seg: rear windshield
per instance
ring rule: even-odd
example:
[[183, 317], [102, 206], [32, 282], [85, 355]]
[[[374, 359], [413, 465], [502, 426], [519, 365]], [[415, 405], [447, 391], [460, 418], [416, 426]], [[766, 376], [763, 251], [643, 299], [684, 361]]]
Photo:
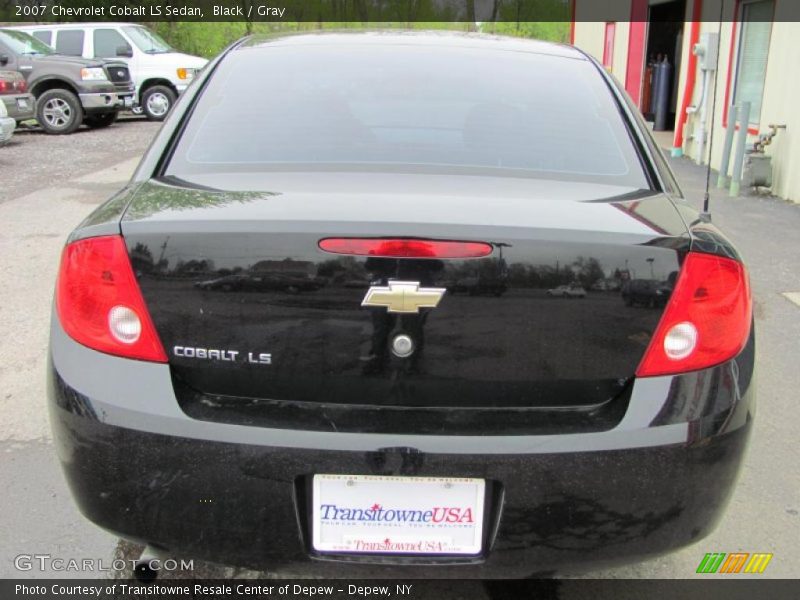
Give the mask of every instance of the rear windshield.
[[514, 175], [597, 182], [643, 188], [649, 187], [626, 127], [609, 90], [594, 66], [585, 60], [491, 49], [406, 45], [275, 45], [236, 50], [222, 61], [200, 97], [165, 174], [191, 180], [191, 174], [309, 169], [351, 169], [373, 171], [447, 172], [506, 171]]

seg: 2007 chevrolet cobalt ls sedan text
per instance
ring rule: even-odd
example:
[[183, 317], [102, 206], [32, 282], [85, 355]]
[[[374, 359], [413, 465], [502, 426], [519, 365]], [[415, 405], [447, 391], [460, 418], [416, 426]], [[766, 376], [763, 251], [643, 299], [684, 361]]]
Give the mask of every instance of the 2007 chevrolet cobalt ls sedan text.
[[[171, 114], [128, 185], [74, 230], [62, 255], [51, 333], [50, 406], [60, 457], [77, 504], [89, 519], [105, 529], [178, 555], [266, 569], [325, 576], [514, 577], [584, 570], [654, 556], [697, 541], [714, 529], [733, 490], [754, 413], [754, 343], [748, 275], [736, 250], [718, 229], [688, 205], [634, 107], [599, 64], [573, 48], [530, 41], [464, 35], [372, 33], [253, 38], [236, 44], [205, 68]], [[646, 278], [671, 289], [667, 303], [630, 306], [620, 294], [621, 283]], [[590, 290], [579, 302], [552, 298], [546, 292], [563, 285]]]

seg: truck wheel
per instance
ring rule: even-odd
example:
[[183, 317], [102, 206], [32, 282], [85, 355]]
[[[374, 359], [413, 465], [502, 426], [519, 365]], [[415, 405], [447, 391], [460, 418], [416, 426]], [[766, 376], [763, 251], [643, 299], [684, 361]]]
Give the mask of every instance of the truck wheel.
[[149, 120], [161, 121], [165, 119], [169, 111], [174, 104], [176, 99], [176, 94], [169, 87], [161, 85], [158, 85], [147, 88], [142, 97], [141, 103], [144, 113]]
[[83, 121], [83, 109], [77, 96], [69, 90], [63, 89], [51, 89], [41, 94], [36, 100], [36, 117], [40, 125], [46, 133], [56, 135], [68, 134], [76, 131]]
[[90, 128], [105, 128], [116, 122], [119, 113], [116, 111], [111, 112], [87, 116], [83, 122]]

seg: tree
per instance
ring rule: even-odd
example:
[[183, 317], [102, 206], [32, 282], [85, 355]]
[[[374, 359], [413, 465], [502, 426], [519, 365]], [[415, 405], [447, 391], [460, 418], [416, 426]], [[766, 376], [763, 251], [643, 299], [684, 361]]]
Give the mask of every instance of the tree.
[[576, 276], [584, 288], [588, 289], [598, 281], [605, 278], [605, 274], [599, 262], [596, 258], [591, 257], [587, 259], [580, 255], [573, 264]]

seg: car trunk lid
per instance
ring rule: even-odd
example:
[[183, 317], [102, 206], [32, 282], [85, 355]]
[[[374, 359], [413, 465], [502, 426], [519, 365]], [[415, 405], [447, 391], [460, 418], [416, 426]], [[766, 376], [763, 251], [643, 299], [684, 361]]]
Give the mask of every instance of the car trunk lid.
[[[293, 173], [264, 175], [237, 175], [238, 190], [216, 191], [228, 178], [212, 175], [193, 182], [149, 182], [135, 195], [121, 226], [142, 292], [165, 348], [177, 386], [212, 404], [231, 399], [350, 406], [440, 408], [592, 408], [617, 397], [631, 380], [664, 307], [627, 306], [619, 291], [625, 279], [673, 280], [689, 241], [687, 231], [670, 200], [662, 195], [612, 186], [537, 179], [388, 174]], [[414, 238], [481, 242], [491, 245], [491, 255], [472, 259], [370, 257], [330, 253], [319, 248], [320, 239], [352, 237]], [[383, 306], [361, 306], [371, 289], [386, 289], [400, 282], [443, 291], [437, 306], [414, 313], [392, 313]], [[392, 353], [392, 342], [401, 334], [412, 339], [414, 350], [407, 358]], [[551, 295], [547, 292], [566, 284], [586, 294]]]

